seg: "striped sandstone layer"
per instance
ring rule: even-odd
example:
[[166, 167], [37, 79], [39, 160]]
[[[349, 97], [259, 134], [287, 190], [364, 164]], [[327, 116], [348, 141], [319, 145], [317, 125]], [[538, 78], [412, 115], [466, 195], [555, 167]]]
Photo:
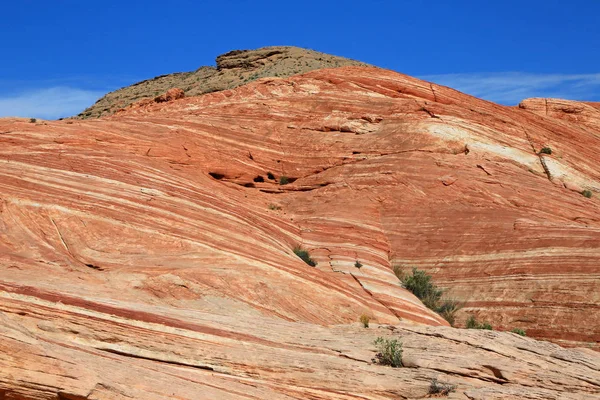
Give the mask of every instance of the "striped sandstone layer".
[[[598, 106], [548, 99], [552, 112], [542, 112], [539, 99], [525, 100], [520, 107], [504, 107], [389, 71], [363, 66], [315, 71], [288, 79], [266, 78], [235, 89], [161, 103], [138, 103], [108, 118], [34, 123], [19, 119], [0, 119], [0, 302], [2, 323], [0, 345], [7, 356], [0, 368], [0, 397], [41, 399], [164, 398], [423, 398], [433, 377], [459, 385], [453, 398], [585, 398], [599, 394], [599, 357], [595, 351], [563, 348], [513, 334], [453, 329], [400, 286], [391, 268], [425, 268], [451, 296], [465, 302], [457, 323], [459, 327], [470, 313], [500, 329], [524, 328], [531, 336], [564, 345], [597, 348], [600, 337], [600, 228], [598, 199], [581, 196], [580, 190], [600, 191]], [[374, 365], [373, 339], [378, 336], [399, 337], [405, 345], [406, 370]], [[319, 265], [310, 268], [292, 253], [296, 244], [308, 249]], [[372, 317], [372, 328], [363, 329], [355, 322], [362, 313]], [[552, 155], [538, 154], [542, 147], [551, 147]], [[574, 109], [582, 112], [560, 111], [563, 103]]]

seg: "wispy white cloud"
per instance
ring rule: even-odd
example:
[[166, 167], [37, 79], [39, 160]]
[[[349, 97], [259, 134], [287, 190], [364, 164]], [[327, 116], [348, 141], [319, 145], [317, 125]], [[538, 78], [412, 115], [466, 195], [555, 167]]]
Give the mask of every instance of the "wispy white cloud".
[[421, 79], [451, 87], [465, 93], [488, 100], [504, 104], [516, 105], [525, 98], [534, 97], [548, 97], [587, 101], [600, 101], [600, 73], [588, 74], [542, 74], [515, 72], [502, 72], [500, 73], [473, 73], [445, 74], [420, 76]]
[[28, 90], [23, 92], [9, 95], [2, 95], [0, 92], [0, 117], [6, 116], [29, 117], [33, 117], [43, 119], [54, 119], [76, 115], [83, 110], [95, 103], [95, 101], [106, 93], [106, 91], [88, 90], [63, 86], [45, 88]]

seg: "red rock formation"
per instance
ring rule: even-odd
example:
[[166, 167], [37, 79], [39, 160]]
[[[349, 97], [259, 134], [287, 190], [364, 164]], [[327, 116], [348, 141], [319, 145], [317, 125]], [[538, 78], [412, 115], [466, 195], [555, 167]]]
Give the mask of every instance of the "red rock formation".
[[175, 100], [184, 98], [185, 94], [183, 90], [179, 88], [173, 88], [168, 90], [163, 94], [154, 98], [154, 102], [159, 103], [167, 102]]
[[[0, 363], [0, 395], [30, 398], [251, 398], [367, 398], [424, 397], [433, 376], [454, 382], [468, 398], [519, 398], [526, 391], [531, 398], [580, 398], [598, 393], [600, 385], [598, 353], [567, 349], [506, 333], [455, 330], [399, 285], [391, 267], [426, 269], [454, 297], [465, 302], [458, 325], [472, 312], [501, 330], [524, 328], [529, 335], [561, 344], [596, 347], [600, 339], [600, 203], [566, 188], [575, 186], [597, 193], [600, 189], [598, 107], [580, 102], [548, 101], [585, 112], [541, 112], [539, 100], [524, 101], [519, 108], [501, 106], [389, 71], [359, 66], [317, 71], [287, 79], [264, 79], [236, 89], [172, 102], [139, 104], [106, 119], [30, 124], [21, 119], [0, 119], [0, 268], [1, 346], [9, 358]], [[371, 364], [373, 339], [388, 331], [379, 323], [398, 326], [391, 334], [404, 340], [408, 369], [398, 370]], [[309, 250], [318, 266], [308, 267], [291, 250], [298, 244]], [[364, 330], [355, 322], [362, 313], [372, 316], [374, 329]], [[18, 378], [22, 365], [39, 366]], [[552, 155], [540, 154], [541, 147], [551, 147]]]

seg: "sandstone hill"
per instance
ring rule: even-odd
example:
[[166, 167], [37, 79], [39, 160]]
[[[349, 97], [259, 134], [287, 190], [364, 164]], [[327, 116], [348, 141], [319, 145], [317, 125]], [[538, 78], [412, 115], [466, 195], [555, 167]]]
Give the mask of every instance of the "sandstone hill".
[[[109, 117], [87, 120], [39, 121], [0, 119], [0, 399], [369, 399], [428, 398], [433, 381], [457, 386], [450, 399], [597, 399], [600, 394], [600, 173], [600, 105], [552, 99], [528, 99], [518, 107], [501, 106], [401, 74], [376, 68], [354, 66], [319, 70], [288, 78], [264, 78], [230, 90], [160, 102], [139, 102]], [[421, 268], [463, 305], [454, 328], [401, 286], [392, 269]], [[402, 369], [376, 363], [376, 337], [396, 339], [403, 343]], [[494, 331], [462, 329], [469, 314], [492, 324]], [[300, 244], [318, 264], [309, 266], [292, 252]], [[363, 313], [372, 319], [368, 329], [356, 322]], [[507, 332], [514, 328], [526, 329], [528, 338]]]
[[234, 88], [248, 83], [259, 78], [268, 77], [287, 77], [308, 72], [317, 69], [346, 66], [366, 66], [368, 64], [311, 50], [288, 46], [273, 46], [252, 50], [235, 50], [222, 55], [216, 58], [216, 67], [210, 66], [203, 66], [195, 71], [169, 74], [142, 81], [132, 85], [107, 94], [77, 116], [79, 118], [95, 118], [112, 114], [117, 110], [145, 98], [153, 98], [172, 88], [181, 88], [187, 96], [194, 96]]

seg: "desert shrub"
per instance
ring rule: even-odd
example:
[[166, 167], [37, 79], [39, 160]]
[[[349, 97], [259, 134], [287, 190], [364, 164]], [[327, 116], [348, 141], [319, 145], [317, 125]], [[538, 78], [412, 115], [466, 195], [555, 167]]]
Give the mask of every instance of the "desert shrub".
[[318, 264], [311, 258], [309, 253], [308, 251], [303, 249], [299, 246], [296, 246], [293, 251], [300, 258], [307, 264], [314, 267]]
[[270, 210], [281, 210], [281, 207], [275, 204], [271, 203], [272, 204], [268, 204], [270, 205], [268, 206]]
[[412, 275], [406, 274], [403, 275], [401, 280], [405, 288], [414, 294], [429, 308], [435, 310], [443, 293], [443, 291], [433, 284], [431, 276], [424, 271], [413, 268], [412, 271]]
[[360, 269], [363, 265], [360, 261], [356, 260], [355, 264], [353, 265], [357, 268]]
[[522, 329], [518, 328], [515, 328], [510, 331], [513, 333], [515, 333], [521, 336], [526, 336], [526, 331]]
[[583, 190], [581, 193], [584, 197], [589, 198], [591, 198], [593, 194], [592, 191], [588, 190]]
[[281, 185], [285, 185], [289, 183], [289, 178], [285, 176], [281, 176], [279, 180], [279, 184]]
[[479, 323], [473, 315], [472, 315], [467, 319], [466, 324], [466, 328], [469, 329], [478, 329], [489, 330], [493, 330], [492, 325], [487, 322]]
[[552, 153], [552, 152], [551, 148], [547, 147], [543, 147], [540, 151], [540, 154], [546, 154], [551, 155]]
[[369, 326], [370, 317], [364, 314], [362, 314], [359, 318], [359, 320], [363, 326], [364, 328], [368, 328]]
[[386, 339], [379, 337], [373, 342], [378, 351], [375, 357], [375, 361], [380, 364], [384, 365], [388, 365], [392, 367], [402, 367], [402, 354], [403, 352], [402, 347], [402, 343], [395, 339]]
[[30, 118], [29, 122], [32, 123], [36, 123], [37, 121], [37, 119], [35, 118]]
[[462, 308], [462, 304], [458, 301], [453, 299], [447, 299], [441, 301], [434, 311], [435, 311], [441, 316], [453, 327], [456, 319], [456, 313]]
[[479, 325], [474, 316], [471, 315], [467, 320], [465, 326], [468, 329], [477, 329], [478, 325]]
[[412, 268], [412, 274], [407, 274], [403, 272], [399, 266], [394, 266], [394, 273], [401, 281], [404, 287], [410, 291], [422, 301], [425, 306], [437, 313], [449, 322], [453, 327], [455, 320], [455, 314], [462, 307], [458, 301], [451, 299], [442, 300], [443, 290], [437, 287], [432, 281], [432, 277], [425, 272], [416, 268]]
[[429, 393], [430, 394], [435, 394], [442, 395], [446, 396], [456, 390], [456, 385], [454, 385], [447, 383], [440, 382], [435, 378], [433, 378], [430, 384]]

